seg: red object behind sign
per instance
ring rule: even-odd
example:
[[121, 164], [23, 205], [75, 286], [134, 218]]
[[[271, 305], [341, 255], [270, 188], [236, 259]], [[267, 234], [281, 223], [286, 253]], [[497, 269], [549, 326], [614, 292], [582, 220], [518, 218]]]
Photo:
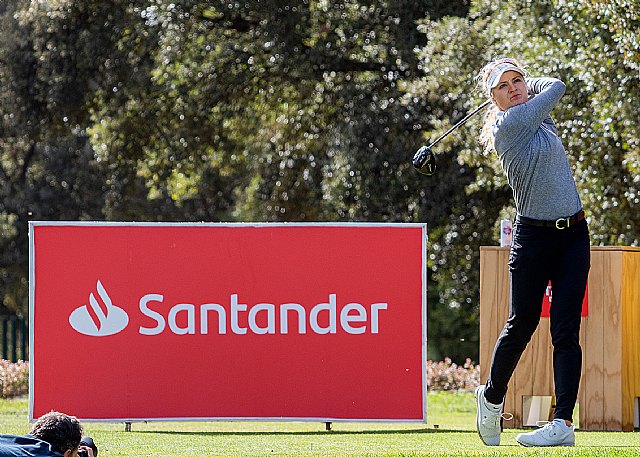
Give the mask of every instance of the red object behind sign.
[[[552, 286], [550, 281], [546, 289], [543, 297], [541, 317], [550, 317], [550, 309], [552, 301]], [[588, 285], [587, 285], [583, 301], [582, 306], [581, 316], [584, 317], [588, 316]]]
[[425, 266], [426, 225], [410, 224], [244, 224], [176, 224], [30, 223], [31, 258], [30, 273], [31, 296], [30, 419], [54, 409], [88, 420], [263, 419], [378, 420], [426, 421], [425, 380], [426, 271]]

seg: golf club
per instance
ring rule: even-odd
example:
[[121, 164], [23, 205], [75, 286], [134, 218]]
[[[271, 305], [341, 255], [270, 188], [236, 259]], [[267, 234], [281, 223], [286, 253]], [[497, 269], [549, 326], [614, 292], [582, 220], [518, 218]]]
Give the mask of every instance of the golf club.
[[434, 175], [436, 168], [436, 164], [435, 155], [432, 150], [432, 148], [453, 131], [465, 123], [471, 117], [488, 105], [492, 101], [489, 99], [484, 102], [479, 106], [470, 112], [462, 119], [428, 146], [422, 146], [413, 156], [412, 162], [417, 171], [428, 176]]

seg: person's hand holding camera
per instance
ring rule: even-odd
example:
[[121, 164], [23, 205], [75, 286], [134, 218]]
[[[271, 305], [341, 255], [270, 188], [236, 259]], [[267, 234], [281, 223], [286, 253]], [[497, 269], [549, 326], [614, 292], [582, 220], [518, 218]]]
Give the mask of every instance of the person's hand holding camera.
[[97, 457], [98, 453], [98, 450], [92, 438], [87, 436], [83, 436], [77, 453], [78, 457]]
[[78, 454], [77, 452], [78, 457], [95, 457], [94, 453], [92, 448], [87, 446], [81, 445], [78, 450]]

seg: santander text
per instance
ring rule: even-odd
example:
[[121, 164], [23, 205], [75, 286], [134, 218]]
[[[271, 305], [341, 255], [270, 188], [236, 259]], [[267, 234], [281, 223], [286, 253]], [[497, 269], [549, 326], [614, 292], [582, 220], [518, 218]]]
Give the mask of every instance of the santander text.
[[[164, 298], [162, 294], [146, 294], [140, 299], [139, 306], [142, 314], [152, 319], [156, 325], [152, 327], [140, 326], [139, 333], [145, 335], [157, 335], [163, 332], [168, 324], [171, 332], [178, 335], [193, 334], [208, 334], [210, 323], [218, 334], [227, 334], [228, 330], [235, 334], [246, 334], [250, 332], [256, 334], [286, 334], [290, 332], [305, 334], [309, 331], [318, 334], [337, 334], [338, 324], [343, 331], [350, 334], [365, 334], [370, 327], [370, 333], [375, 334], [379, 333], [380, 312], [388, 307], [388, 303], [373, 303], [366, 307], [359, 303], [348, 303], [341, 307], [339, 314], [336, 294], [330, 294], [327, 302], [315, 304], [307, 314], [307, 309], [298, 303], [283, 303], [279, 305], [271, 303], [257, 303], [249, 308], [247, 304], [238, 302], [238, 294], [231, 294], [228, 309], [217, 303], [204, 303], [199, 306], [189, 303], [179, 303], [170, 308], [167, 318], [151, 306], [157, 308]], [[199, 314], [199, 327], [196, 322], [197, 310]], [[181, 315], [180, 324], [177, 318]]]

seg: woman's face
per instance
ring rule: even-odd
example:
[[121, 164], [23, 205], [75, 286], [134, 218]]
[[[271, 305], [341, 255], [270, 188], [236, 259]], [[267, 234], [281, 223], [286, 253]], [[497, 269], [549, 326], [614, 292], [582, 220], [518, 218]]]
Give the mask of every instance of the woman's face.
[[518, 72], [510, 70], [502, 74], [498, 83], [497, 86], [492, 89], [492, 99], [501, 111], [505, 111], [512, 107], [528, 101], [528, 90], [523, 76]]

